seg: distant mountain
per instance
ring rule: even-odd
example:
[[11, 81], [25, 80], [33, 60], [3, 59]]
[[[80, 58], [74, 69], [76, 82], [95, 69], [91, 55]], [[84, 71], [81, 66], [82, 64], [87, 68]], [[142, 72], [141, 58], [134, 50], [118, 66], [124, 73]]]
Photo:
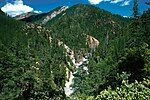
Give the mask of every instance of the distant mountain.
[[39, 24], [43, 24], [42, 25], [47, 27], [51, 29], [52, 31], [53, 36], [60, 39], [70, 47], [76, 49], [83, 48], [87, 47], [86, 43], [87, 35], [93, 36], [94, 38], [98, 39], [101, 44], [103, 42], [105, 38], [107, 33], [109, 34], [109, 39], [112, 39], [116, 37], [118, 33], [119, 35], [121, 29], [128, 25], [129, 19], [118, 15], [115, 15], [107, 11], [103, 10], [91, 5], [80, 4], [76, 5], [75, 5], [69, 8], [64, 10], [56, 16], [52, 18], [50, 17], [48, 19], [48, 16], [52, 16], [54, 13], [63, 8], [64, 7], [59, 7], [56, 9], [55, 9], [49, 13], [46, 13], [29, 17], [24, 19], [21, 19], [24, 21]]
[[45, 24], [52, 19], [64, 11], [69, 7], [65, 6], [61, 6], [59, 7], [58, 7], [51, 11], [47, 13], [43, 13], [41, 14], [30, 16], [23, 19], [20, 19], [23, 21], [35, 23], [41, 24]]
[[34, 15], [38, 15], [38, 13], [32, 12], [28, 12], [20, 15], [15, 16], [14, 18], [18, 20], [24, 19]]

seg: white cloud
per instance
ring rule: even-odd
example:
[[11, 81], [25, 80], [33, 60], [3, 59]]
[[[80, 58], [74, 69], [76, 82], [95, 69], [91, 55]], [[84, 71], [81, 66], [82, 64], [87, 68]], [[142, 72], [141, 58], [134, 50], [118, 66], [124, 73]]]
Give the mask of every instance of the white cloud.
[[98, 4], [104, 0], [90, 0], [88, 1], [92, 4]]
[[101, 3], [101, 2], [112, 1], [110, 0], [87, 0], [92, 4], [96, 4], [94, 5]]
[[36, 13], [42, 13], [42, 11], [33, 11]]
[[111, 3], [118, 3], [123, 1], [125, 0], [111, 0], [110, 4]]
[[92, 4], [100, 4], [98, 3], [105, 2], [116, 3], [124, 1], [125, 0], [87, 0]]
[[88, 0], [90, 3], [95, 5], [100, 3], [103, 2], [107, 2], [116, 4], [117, 3], [124, 3], [120, 5], [123, 6], [129, 5], [131, 0]]
[[124, 16], [122, 17], [127, 18], [129, 16]]
[[127, 0], [129, 1], [125, 1], [122, 5], [121, 3], [121, 6], [125, 6], [130, 5], [131, 0]]
[[[1, 9], [2, 11], [13, 17], [14, 17], [21, 14], [33, 11], [35, 10], [29, 6], [25, 5], [24, 5], [22, 0], [16, 0], [12, 3], [8, 3], [7, 1], [6, 5], [4, 5]], [[37, 11], [36, 10], [36, 12], [37, 12]]]

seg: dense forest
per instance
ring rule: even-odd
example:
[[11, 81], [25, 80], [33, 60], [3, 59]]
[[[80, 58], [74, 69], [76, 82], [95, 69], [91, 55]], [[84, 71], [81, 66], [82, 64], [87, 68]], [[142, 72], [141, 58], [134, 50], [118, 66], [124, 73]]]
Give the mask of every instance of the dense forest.
[[[133, 16], [129, 18], [125, 18], [119, 15], [116, 15], [104, 10], [91, 5], [78, 4], [61, 11], [62, 7], [59, 7], [47, 13], [37, 14], [18, 20], [7, 15], [0, 10], [0, 100], [149, 100], [150, 98], [150, 9], [144, 11], [142, 15], [139, 14], [138, 1], [134, 0], [133, 11]], [[73, 74], [74, 77], [71, 85], [73, 92], [70, 96], [66, 95], [64, 88], [66, 83], [70, 77], [66, 76], [68, 72]], [[80, 66], [76, 67], [71, 56], [74, 56], [75, 62], [79, 62], [89, 53], [88, 59], [86, 63], [83, 62]], [[50, 19], [43, 23], [42, 22], [50, 16], [58, 11], [60, 11], [56, 17]], [[69, 48], [69, 53], [67, 48], [67, 47]], [[70, 52], [74, 54], [69, 54]]]

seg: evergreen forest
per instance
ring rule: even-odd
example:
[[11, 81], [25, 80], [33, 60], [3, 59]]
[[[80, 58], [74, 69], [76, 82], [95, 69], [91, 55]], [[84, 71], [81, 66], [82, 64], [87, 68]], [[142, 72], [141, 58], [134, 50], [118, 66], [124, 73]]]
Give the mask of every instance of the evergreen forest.
[[[145, 10], [142, 14], [139, 14], [138, 4], [138, 0], [134, 0], [133, 11], [133, 15], [130, 17], [123, 17], [88, 4], [78, 4], [68, 8], [59, 7], [49, 12], [40, 14], [33, 14], [25, 18], [21, 19], [12, 18], [0, 10], [0, 100], [150, 100], [150, 9]], [[68, 96], [66, 93], [66, 83], [69, 82], [72, 77], [70, 87], [73, 91]], [[51, 17], [54, 13], [59, 12], [55, 17]], [[149, 1], [145, 4], [149, 5]]]

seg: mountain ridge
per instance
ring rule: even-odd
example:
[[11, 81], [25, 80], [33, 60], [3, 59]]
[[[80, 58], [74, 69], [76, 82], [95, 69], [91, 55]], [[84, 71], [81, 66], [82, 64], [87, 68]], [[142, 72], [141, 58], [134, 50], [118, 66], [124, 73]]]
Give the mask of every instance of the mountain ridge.
[[[42, 26], [49, 28], [52, 32], [53, 33], [52, 36], [62, 41], [67, 45], [73, 50], [74, 49], [78, 50], [82, 48], [89, 48], [87, 44], [86, 46], [86, 35], [92, 36], [93, 37], [97, 39], [102, 44], [106, 37], [108, 37], [107, 34], [109, 35], [109, 39], [112, 39], [116, 37], [118, 33], [119, 35], [120, 33], [120, 31], [125, 25], [126, 27], [130, 19], [117, 15], [115, 15], [109, 12], [91, 5], [85, 4], [78, 4], [73, 6], [72, 6], [67, 9], [56, 16], [53, 19], [49, 20], [44, 24], [42, 24]], [[23, 19], [22, 21], [24, 21], [41, 25], [40, 24], [44, 22], [41, 20], [46, 19], [46, 16], [50, 15], [54, 12], [59, 10], [62, 7], [59, 7], [47, 13], [36, 15], [33, 17], [33, 21], [32, 20], [32, 16], [28, 18]], [[34, 19], [37, 15], [37, 18], [37, 20]], [[38, 16], [42, 16], [40, 17], [38, 17]]]

